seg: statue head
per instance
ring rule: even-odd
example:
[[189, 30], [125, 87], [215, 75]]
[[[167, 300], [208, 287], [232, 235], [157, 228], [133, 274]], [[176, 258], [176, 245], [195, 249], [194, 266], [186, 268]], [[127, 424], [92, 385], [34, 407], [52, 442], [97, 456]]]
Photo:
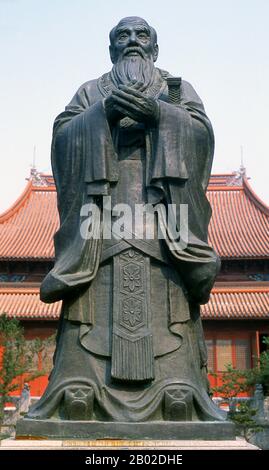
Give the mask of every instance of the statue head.
[[139, 17], [125, 17], [110, 31], [110, 56], [113, 64], [126, 57], [133, 57], [140, 56], [145, 59], [149, 59], [154, 62], [157, 60], [158, 54], [157, 35], [155, 29], [149, 25], [145, 20]]
[[127, 84], [137, 82], [142, 83], [146, 88], [151, 83], [153, 75], [154, 63], [157, 59], [158, 55], [157, 35], [155, 29], [150, 26], [144, 19], [137, 17], [125, 17], [110, 31], [110, 54], [113, 65], [112, 72], [113, 81], [117, 84]]

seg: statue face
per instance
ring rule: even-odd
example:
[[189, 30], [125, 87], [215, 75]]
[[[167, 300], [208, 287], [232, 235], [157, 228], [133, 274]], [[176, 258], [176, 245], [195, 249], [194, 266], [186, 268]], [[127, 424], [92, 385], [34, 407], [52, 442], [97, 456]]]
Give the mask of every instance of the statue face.
[[115, 31], [113, 43], [110, 47], [110, 53], [112, 62], [115, 63], [125, 57], [132, 57], [138, 56], [156, 61], [158, 54], [158, 46], [154, 42], [151, 31], [147, 24], [142, 21], [130, 22], [132, 21], [125, 22], [120, 22]]

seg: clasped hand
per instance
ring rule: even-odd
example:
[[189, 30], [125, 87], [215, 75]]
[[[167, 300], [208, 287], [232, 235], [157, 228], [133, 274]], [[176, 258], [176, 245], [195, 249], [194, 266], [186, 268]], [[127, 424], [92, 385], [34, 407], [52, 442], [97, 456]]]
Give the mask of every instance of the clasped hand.
[[126, 116], [138, 122], [142, 122], [148, 125], [155, 125], [158, 119], [158, 104], [156, 100], [150, 97], [144, 96], [137, 88], [142, 84], [137, 84], [132, 86], [120, 85], [118, 89], [112, 91], [111, 95], [105, 99], [105, 107], [108, 120], [112, 124]]

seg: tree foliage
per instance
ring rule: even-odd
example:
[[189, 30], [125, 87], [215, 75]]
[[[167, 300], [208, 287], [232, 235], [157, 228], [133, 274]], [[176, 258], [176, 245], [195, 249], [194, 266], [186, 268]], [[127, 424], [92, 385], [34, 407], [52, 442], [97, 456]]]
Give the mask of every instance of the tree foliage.
[[[221, 400], [229, 405], [229, 418], [236, 423], [243, 435], [247, 438], [254, 432], [257, 432], [261, 430], [260, 424], [257, 421], [257, 410], [253, 404], [253, 400], [243, 401], [236, 400], [239, 394], [243, 392], [253, 393], [254, 388], [256, 384], [261, 384], [265, 395], [269, 395], [269, 338], [264, 336], [263, 342], [267, 347], [257, 360], [254, 368], [246, 370], [240, 370], [236, 369], [230, 364], [226, 364], [226, 369], [222, 374], [222, 383], [218, 386], [212, 388], [212, 391], [218, 394], [221, 398]], [[218, 374], [212, 374], [214, 377], [218, 377]]]
[[[235, 397], [236, 397], [241, 393], [249, 391], [251, 385], [248, 380], [248, 371], [235, 369], [231, 364], [227, 364], [226, 369], [222, 374], [222, 381], [221, 385], [212, 388], [213, 393], [218, 393], [219, 396], [230, 405]], [[218, 374], [211, 374], [215, 377], [218, 377]]]
[[266, 350], [262, 352], [259, 358], [256, 362], [256, 366], [252, 369], [248, 371], [247, 379], [248, 385], [253, 386], [257, 383], [263, 385], [263, 391], [266, 396], [269, 396], [269, 337], [263, 337], [262, 343], [266, 345]]

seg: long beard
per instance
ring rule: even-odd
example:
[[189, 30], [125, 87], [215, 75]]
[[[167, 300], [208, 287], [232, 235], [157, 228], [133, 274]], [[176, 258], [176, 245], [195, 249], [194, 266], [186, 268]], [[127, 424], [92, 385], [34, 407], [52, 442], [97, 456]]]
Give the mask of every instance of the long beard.
[[126, 85], [132, 82], [140, 82], [143, 84], [143, 88], [147, 88], [153, 82], [154, 76], [154, 63], [152, 59], [148, 58], [143, 58], [140, 56], [126, 56], [119, 60], [113, 67], [111, 73], [112, 79], [117, 87], [119, 84]]

